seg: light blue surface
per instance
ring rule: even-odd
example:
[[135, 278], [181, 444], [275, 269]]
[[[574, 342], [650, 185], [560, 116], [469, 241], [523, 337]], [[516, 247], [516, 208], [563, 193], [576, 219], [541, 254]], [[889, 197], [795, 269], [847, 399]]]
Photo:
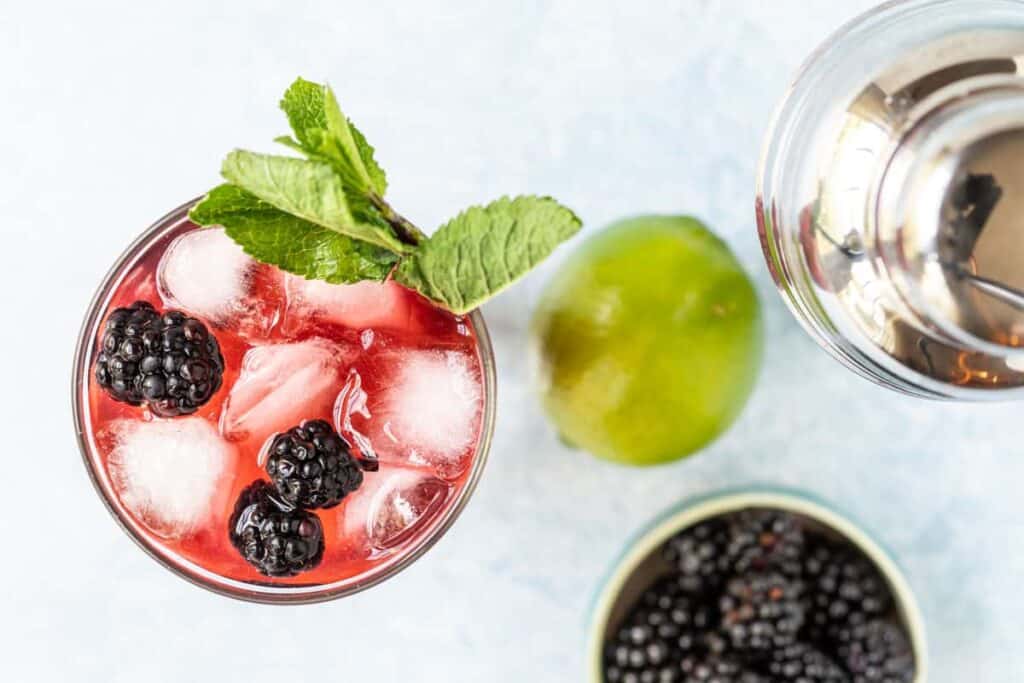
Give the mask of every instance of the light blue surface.
[[[1024, 406], [927, 404], [878, 389], [847, 372], [814, 346], [785, 311], [762, 264], [753, 222], [753, 184], [759, 147], [773, 109], [798, 63], [835, 25], [874, 4], [865, 0], [737, 0], [502, 2], [107, 2], [5, 2], [0, 11], [0, 232], [6, 257], [1, 271], [4, 314], [29, 320], [28, 329], [3, 325], [3, 512], [0, 516], [0, 643], [6, 680], [173, 681], [580, 681], [584, 616], [597, 581], [634, 531], [684, 496], [760, 482], [810, 489], [865, 522], [898, 557], [918, 591], [929, 626], [934, 682], [1024, 680], [1024, 654], [1018, 646], [1024, 617], [1024, 528], [1019, 511], [1024, 470], [1020, 444]], [[529, 391], [526, 350], [528, 313], [552, 264], [486, 308], [499, 360], [499, 422], [489, 468], [469, 508], [447, 537], [407, 573], [368, 593], [340, 602], [293, 610], [235, 603], [193, 588], [149, 560], [117, 528], [96, 498], [79, 461], [66, 398], [72, 347], [88, 298], [116, 254], [155, 217], [213, 184], [221, 155], [235, 145], [264, 149], [285, 124], [274, 106], [285, 85], [297, 74], [329, 79], [389, 170], [394, 205], [427, 228], [467, 205], [505, 193], [548, 192], [575, 208], [592, 229], [636, 212], [692, 212], [718, 227], [756, 279], [766, 310], [766, 367], [751, 404], [733, 430], [692, 462], [643, 472], [621, 469], [564, 449], [548, 429]], [[38, 506], [20, 482], [38, 470], [53, 478], [47, 505]]]

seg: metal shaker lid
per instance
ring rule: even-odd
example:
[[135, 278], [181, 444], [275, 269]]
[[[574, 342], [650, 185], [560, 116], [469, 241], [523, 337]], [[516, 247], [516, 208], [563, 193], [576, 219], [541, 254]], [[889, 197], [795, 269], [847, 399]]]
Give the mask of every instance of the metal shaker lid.
[[877, 220], [879, 243], [883, 263], [903, 297], [924, 321], [949, 338], [973, 348], [1024, 354], [1024, 80], [1014, 74], [970, 78], [934, 95], [933, 101], [922, 107], [926, 114], [915, 122], [894, 153], [878, 194]]

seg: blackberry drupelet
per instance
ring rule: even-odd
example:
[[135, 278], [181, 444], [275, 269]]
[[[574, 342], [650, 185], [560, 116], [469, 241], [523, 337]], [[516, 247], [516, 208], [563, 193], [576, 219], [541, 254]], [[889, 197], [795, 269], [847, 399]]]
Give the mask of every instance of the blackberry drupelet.
[[735, 574], [740, 575], [753, 571], [760, 572], [776, 572], [792, 579], [800, 578], [802, 569], [802, 558], [805, 546], [805, 538], [802, 526], [795, 516], [785, 511], [765, 509], [747, 509], [736, 513], [731, 520], [730, 529], [731, 539], [728, 550], [731, 568]]
[[802, 585], [776, 573], [755, 573], [733, 579], [726, 585], [726, 591], [720, 599], [721, 629], [732, 647], [739, 651], [759, 655], [794, 644], [804, 620], [804, 612], [802, 604]]
[[95, 367], [95, 377], [98, 384], [115, 400], [137, 406], [145, 404], [159, 417], [175, 417], [192, 413], [207, 402], [221, 386], [224, 369], [224, 363], [217, 340], [200, 321], [173, 309], [162, 314], [146, 301], [138, 301], [126, 308], [115, 309], [108, 317], [100, 342], [100, 350]]
[[239, 497], [229, 523], [229, 533], [232, 544], [248, 562], [264, 575], [275, 577], [293, 576], [317, 566], [321, 561], [324, 550], [324, 541], [321, 523], [316, 515], [307, 511], [289, 508], [276, 499], [274, 487], [263, 481], [256, 481], [244, 490]]
[[662, 550], [662, 557], [678, 571], [682, 587], [690, 592], [699, 593], [720, 588], [729, 577], [729, 561], [728, 552], [730, 541], [729, 524], [721, 518], [715, 518], [679, 532], [666, 543]]
[[851, 683], [912, 683], [916, 672], [913, 651], [909, 641], [902, 629], [895, 624], [884, 620], [874, 620], [863, 624], [853, 625], [840, 630], [836, 640], [839, 659], [851, 674]]
[[806, 644], [798, 643], [775, 651], [768, 663], [767, 670], [771, 675], [772, 681], [779, 683], [849, 683], [849, 678], [844, 670], [823, 653]]
[[282, 499], [291, 505], [303, 508], [330, 508], [336, 506], [350, 493], [356, 490], [363, 482], [363, 474], [359, 462], [352, 456], [349, 445], [328, 423], [322, 420], [311, 420], [275, 436], [270, 444], [266, 470]]
[[607, 683], [666, 683], [682, 681], [679, 663], [684, 656], [701, 651], [703, 634], [714, 627], [712, 610], [681, 589], [678, 578], [667, 578], [658, 582], [644, 593], [606, 649], [604, 670]]
[[804, 579], [807, 589], [805, 604], [807, 613], [805, 627], [807, 637], [815, 643], [833, 642], [840, 629], [864, 623], [888, 613], [892, 603], [892, 596], [884, 578], [871, 561], [852, 548], [843, 548], [823, 540], [813, 544], [804, 560]]
[[774, 683], [767, 678], [747, 669], [739, 662], [723, 658], [714, 658], [702, 659], [694, 657], [689, 657], [682, 660], [680, 667], [684, 675], [682, 679], [683, 683]]

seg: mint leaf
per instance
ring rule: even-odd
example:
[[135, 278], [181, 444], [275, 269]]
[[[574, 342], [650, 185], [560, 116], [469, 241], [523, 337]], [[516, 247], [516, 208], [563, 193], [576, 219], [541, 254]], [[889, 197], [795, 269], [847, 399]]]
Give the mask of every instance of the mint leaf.
[[323, 86], [300, 78], [296, 79], [283, 95], [280, 104], [299, 143], [311, 152], [318, 152], [324, 147], [327, 130], [327, 121], [324, 109], [325, 94]]
[[282, 211], [241, 188], [226, 183], [214, 189], [189, 212], [191, 221], [203, 226], [218, 225], [249, 254], [258, 260], [310, 279], [318, 279], [333, 283], [349, 283], [365, 280], [384, 280], [398, 258], [395, 254], [312, 223]]
[[458, 315], [469, 312], [513, 283], [552, 252], [558, 244], [575, 234], [582, 224], [573, 212], [549, 197], [521, 196], [514, 199], [502, 198], [486, 206], [467, 209], [442, 227], [401, 262], [394, 276], [396, 281], [419, 292]]
[[366, 169], [369, 176], [371, 189], [380, 197], [384, 197], [387, 187], [386, 175], [382, 168], [378, 165], [375, 159], [375, 150], [366, 140], [366, 139], [359, 129], [348, 119], [350, 129], [361, 159]]
[[307, 149], [300, 143], [290, 136], [279, 136], [273, 140], [294, 150], [303, 154], [307, 154]]
[[327, 160], [346, 179], [351, 187], [372, 192], [382, 198], [387, 187], [385, 174], [374, 159], [374, 151], [365, 138], [343, 114], [333, 92], [330, 87], [298, 78], [287, 90], [280, 103], [296, 136], [295, 142], [287, 138], [279, 140], [315, 159]]
[[410, 251], [411, 247], [398, 240], [386, 222], [376, 214], [368, 199], [348, 190], [332, 166], [316, 161], [236, 150], [228, 155], [222, 165], [222, 174], [230, 183], [243, 189], [284, 212], [320, 226], [401, 254]]

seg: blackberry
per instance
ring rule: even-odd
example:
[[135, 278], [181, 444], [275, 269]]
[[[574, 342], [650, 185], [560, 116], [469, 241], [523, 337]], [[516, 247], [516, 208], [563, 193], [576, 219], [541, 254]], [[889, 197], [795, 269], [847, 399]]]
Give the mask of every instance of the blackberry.
[[229, 523], [229, 533], [232, 544], [248, 562], [264, 575], [275, 577], [292, 576], [315, 567], [320, 563], [324, 550], [324, 541], [321, 523], [318, 517], [313, 513], [288, 507], [274, 497], [275, 489], [265, 481], [256, 481], [242, 492], [237, 502]]
[[731, 520], [731, 539], [728, 550], [733, 572], [738, 575], [754, 572], [776, 572], [793, 579], [799, 578], [802, 570], [801, 562], [805, 545], [804, 531], [798, 519], [786, 511], [763, 509], [748, 509], [736, 513]]
[[804, 578], [807, 588], [805, 602], [807, 613], [806, 629], [808, 637], [818, 643], [831, 642], [840, 630], [846, 627], [865, 623], [888, 612], [892, 603], [891, 594], [884, 578], [871, 561], [855, 549], [842, 548], [822, 540], [809, 550], [804, 562]]
[[680, 667], [684, 675], [682, 679], [683, 683], [771, 683], [767, 678], [747, 669], [740, 663], [729, 659], [719, 658], [702, 659], [690, 657], [683, 660]]
[[304, 423], [274, 437], [270, 446], [266, 469], [281, 498], [291, 505], [303, 508], [330, 508], [339, 504], [345, 496], [357, 489], [363, 481], [363, 475], [360, 465], [352, 455], [348, 442], [333, 429], [330, 424], [322, 420], [304, 421]]
[[846, 672], [827, 656], [809, 645], [798, 643], [775, 651], [772, 655], [767, 668], [773, 680], [779, 683], [850, 683]]
[[699, 651], [703, 646], [702, 635], [714, 627], [712, 610], [684, 591], [677, 578], [671, 577], [659, 581], [646, 591], [627, 617], [619, 631], [606, 647], [605, 658], [605, 680], [609, 683], [672, 683], [683, 680], [678, 667], [681, 657]]
[[680, 532], [670, 539], [662, 549], [662, 558], [677, 570], [681, 584], [688, 592], [699, 593], [716, 590], [728, 577], [729, 563], [728, 552], [730, 540], [729, 524], [720, 518], [706, 521]]
[[794, 644], [804, 620], [804, 612], [802, 604], [802, 585], [776, 573], [756, 573], [732, 579], [726, 586], [726, 591], [720, 599], [721, 623], [722, 631], [733, 648], [742, 652], [762, 654]]
[[162, 314], [146, 301], [138, 301], [126, 308], [118, 308], [109, 315], [100, 342], [100, 350], [95, 367], [95, 377], [98, 384], [115, 400], [137, 406], [145, 404], [159, 417], [175, 417], [192, 413], [208, 402], [221, 385], [224, 369], [224, 361], [217, 341], [203, 323], [173, 309]]
[[912, 683], [916, 671], [914, 655], [908, 639], [902, 629], [890, 621], [874, 620], [863, 624], [852, 625], [841, 630], [837, 636], [837, 650], [839, 658], [850, 673], [852, 683]]

